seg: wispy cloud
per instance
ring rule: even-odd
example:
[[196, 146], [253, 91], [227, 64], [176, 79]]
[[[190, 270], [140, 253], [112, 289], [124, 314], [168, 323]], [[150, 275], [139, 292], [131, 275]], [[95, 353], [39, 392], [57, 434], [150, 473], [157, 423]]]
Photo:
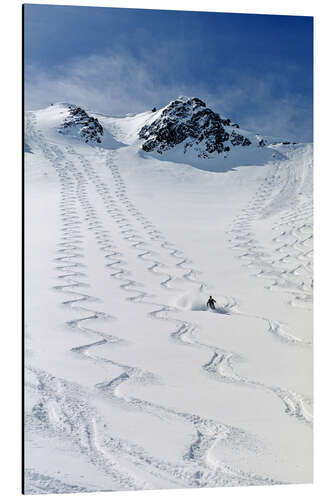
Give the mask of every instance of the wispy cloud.
[[[303, 141], [312, 141], [312, 128], [313, 124], [312, 101], [301, 94], [288, 88], [286, 75], [282, 75], [278, 77], [272, 73], [264, 76], [251, 77], [247, 75], [236, 75], [234, 86], [227, 85], [222, 82], [217, 90], [216, 95], [212, 97], [215, 105], [221, 113], [225, 114], [240, 122], [242, 127], [269, 135]], [[284, 72], [289, 72], [286, 67]]]
[[69, 65], [53, 67], [52, 74], [46, 72], [35, 66], [27, 67], [26, 98], [27, 106], [34, 108], [48, 104], [53, 101], [73, 101], [92, 108], [96, 111], [119, 114], [141, 111], [153, 106], [163, 105], [183, 91], [184, 87], [174, 82], [161, 82], [163, 66], [162, 60], [155, 54], [154, 59], [144, 58], [138, 59], [128, 54], [115, 54], [111, 55], [91, 55], [87, 57], [74, 60]]
[[[186, 70], [181, 52], [171, 43], [168, 47], [165, 45], [154, 51], [146, 51], [139, 59], [128, 53], [98, 54], [75, 59], [69, 64], [52, 68], [52, 72], [46, 72], [37, 66], [31, 65], [26, 68], [26, 106], [31, 109], [37, 109], [58, 101], [72, 102], [98, 112], [116, 115], [131, 113], [162, 106], [180, 95], [195, 95], [205, 100], [212, 108], [238, 122], [244, 127], [268, 134], [293, 138], [297, 140], [311, 140], [312, 126], [312, 115], [311, 104], [302, 95], [288, 91], [286, 69], [278, 78], [276, 73], [256, 77], [238, 73], [226, 67], [211, 68], [211, 76], [208, 72], [200, 78], [186, 80], [183, 75]], [[180, 66], [182, 75], [178, 75]], [[213, 87], [210, 79], [214, 80]]]

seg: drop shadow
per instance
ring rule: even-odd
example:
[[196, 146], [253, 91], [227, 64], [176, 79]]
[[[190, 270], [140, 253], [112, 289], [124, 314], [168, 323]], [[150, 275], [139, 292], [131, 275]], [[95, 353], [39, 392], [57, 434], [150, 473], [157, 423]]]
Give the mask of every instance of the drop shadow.
[[29, 153], [33, 154], [33, 150], [32, 152], [30, 145], [28, 143], [24, 142], [24, 151], [25, 153]]

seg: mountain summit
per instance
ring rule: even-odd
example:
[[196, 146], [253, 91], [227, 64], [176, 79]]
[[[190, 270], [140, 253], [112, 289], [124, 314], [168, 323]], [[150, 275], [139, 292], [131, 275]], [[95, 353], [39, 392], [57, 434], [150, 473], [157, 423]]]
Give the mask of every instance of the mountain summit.
[[58, 131], [60, 133], [64, 133], [68, 134], [70, 132], [73, 136], [75, 134], [83, 139], [87, 143], [95, 143], [93, 142], [101, 143], [103, 134], [104, 133], [102, 125], [99, 123], [98, 119], [88, 115], [84, 109], [75, 105], [69, 104], [64, 104], [64, 107], [67, 108], [67, 115]]
[[205, 102], [196, 97], [181, 97], [166, 106], [155, 120], [141, 128], [139, 132], [139, 138], [145, 140], [142, 144], [142, 149], [147, 152], [155, 151], [160, 154], [181, 144], [185, 153], [190, 149], [194, 150], [199, 158], [208, 158], [215, 154], [226, 153], [230, 151], [233, 147], [245, 147], [251, 145], [251, 140], [247, 137], [239, 133], [239, 125], [234, 123], [229, 119], [222, 118], [216, 113], [206, 106]]

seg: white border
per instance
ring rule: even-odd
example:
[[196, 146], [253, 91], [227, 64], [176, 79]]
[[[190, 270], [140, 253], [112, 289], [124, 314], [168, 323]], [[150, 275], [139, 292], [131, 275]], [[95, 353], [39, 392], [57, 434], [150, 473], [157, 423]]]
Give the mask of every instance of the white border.
[[[306, 500], [311, 498], [328, 499], [333, 490], [331, 477], [332, 415], [332, 393], [330, 368], [333, 364], [332, 331], [330, 316], [332, 290], [330, 284], [332, 277], [332, 215], [333, 168], [332, 153], [332, 62], [331, 49], [333, 45], [332, 34], [332, 6], [327, 2], [284, 0], [277, 2], [239, 0], [233, 5], [229, 2], [189, 0], [121, 1], [41, 1], [28, 3], [71, 5], [86, 5], [116, 7], [149, 8], [302, 15], [315, 15], [315, 55], [315, 268], [315, 485], [184, 490], [175, 490], [86, 494], [63, 495], [67, 498], [105, 498], [130, 500], [153, 499], [157, 493], [160, 499], [215, 499], [219, 498], [230, 499], [288, 499], [300, 495]], [[1, 5], [2, 26], [0, 31], [2, 52], [1, 103], [1, 193], [0, 197], [1, 231], [1, 256], [2, 270], [0, 283], [1, 302], [1, 387], [1, 419], [0, 428], [2, 432], [0, 463], [1, 471], [0, 492], [6, 500], [20, 498], [20, 455], [21, 451], [20, 432], [20, 356], [20, 244], [21, 194], [20, 182], [21, 172], [20, 144], [21, 88], [21, 2], [17, 0], [2, 0]], [[48, 499], [63, 498], [56, 495], [47, 495]]]

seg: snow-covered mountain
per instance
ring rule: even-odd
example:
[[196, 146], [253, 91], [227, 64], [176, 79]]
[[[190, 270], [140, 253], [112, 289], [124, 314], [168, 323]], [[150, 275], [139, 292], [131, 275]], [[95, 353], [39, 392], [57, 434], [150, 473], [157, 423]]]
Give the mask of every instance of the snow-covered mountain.
[[185, 153], [190, 147], [197, 153], [198, 157], [209, 158], [214, 153], [219, 153], [228, 152], [234, 147], [241, 146], [243, 147], [251, 145], [251, 141], [238, 132], [239, 124], [231, 124], [231, 119], [224, 119], [207, 107], [203, 101], [197, 98], [180, 97], [166, 106], [161, 112], [158, 118], [148, 125], [145, 125], [139, 132], [139, 138], [144, 140], [142, 145], [142, 149], [147, 152], [154, 150], [161, 154], [165, 151], [175, 147], [181, 144]]
[[282, 158], [283, 154], [278, 150], [272, 150], [272, 146], [280, 144], [288, 145], [297, 143], [262, 135], [241, 128], [237, 123], [233, 123], [231, 119], [222, 117], [207, 107], [203, 101], [196, 97], [180, 97], [160, 110], [131, 115], [121, 118], [115, 118], [96, 113], [88, 112], [75, 104], [61, 103], [52, 104], [48, 109], [53, 118], [62, 119], [58, 125], [58, 133], [64, 134], [91, 144], [95, 143], [102, 144], [104, 148], [112, 149], [129, 145], [140, 151], [163, 160], [181, 163], [189, 163], [197, 167], [210, 170], [220, 171], [238, 165], [263, 164], [273, 158]]
[[[81, 105], [55, 104], [40, 110], [25, 113], [26, 314], [25, 321], [25, 493], [65, 493], [82, 491], [208, 487], [241, 485], [312, 482], [312, 144], [286, 144], [242, 129], [207, 108], [199, 99], [178, 100], [162, 109], [119, 118], [98, 114]], [[216, 310], [206, 308], [209, 294], [216, 300]]]
[[[58, 133], [82, 140], [87, 143], [97, 143], [109, 147], [110, 136], [114, 139], [119, 136], [124, 139], [120, 131], [124, 126], [126, 131], [131, 131], [131, 136], [125, 138], [125, 145], [119, 142], [118, 146], [134, 144], [141, 150], [145, 152], [155, 152], [169, 158], [168, 153], [180, 152], [187, 156], [181, 155], [186, 162], [192, 159], [216, 159], [221, 162], [223, 158], [232, 158], [235, 152], [244, 148], [245, 155], [253, 162], [253, 151], [258, 157], [258, 148], [264, 150], [272, 145], [281, 144], [288, 145], [297, 143], [289, 141], [266, 136], [241, 129], [237, 123], [233, 123], [229, 118], [224, 118], [207, 107], [203, 101], [196, 97], [179, 97], [160, 110], [156, 110], [135, 115], [128, 115], [123, 118], [114, 118], [94, 113], [89, 114], [82, 108], [74, 104], [64, 103], [51, 104], [48, 110], [53, 119], [60, 119], [58, 126]], [[269, 149], [269, 156], [275, 154]], [[111, 135], [107, 133], [108, 129]]]

